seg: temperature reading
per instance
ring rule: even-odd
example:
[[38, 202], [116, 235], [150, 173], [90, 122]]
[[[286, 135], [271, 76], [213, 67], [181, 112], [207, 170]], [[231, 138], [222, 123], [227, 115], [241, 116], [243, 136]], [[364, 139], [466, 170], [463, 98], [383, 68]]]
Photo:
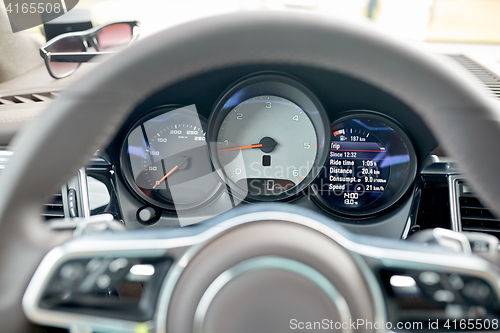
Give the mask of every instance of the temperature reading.
[[356, 205], [358, 204], [357, 199], [359, 198], [359, 194], [355, 192], [351, 193], [344, 193], [344, 203], [347, 205]]

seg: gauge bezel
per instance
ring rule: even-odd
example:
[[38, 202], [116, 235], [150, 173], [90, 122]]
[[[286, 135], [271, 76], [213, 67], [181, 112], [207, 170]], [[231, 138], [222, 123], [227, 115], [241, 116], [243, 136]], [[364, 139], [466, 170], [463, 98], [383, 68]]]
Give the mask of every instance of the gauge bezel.
[[[385, 198], [385, 201], [379, 201], [380, 197], [375, 200], [363, 208], [359, 208], [347, 209], [333, 205], [325, 199], [319, 192], [315, 182], [311, 186], [311, 196], [318, 205], [329, 212], [343, 217], [352, 218], [368, 218], [381, 213], [392, 208], [407, 194], [415, 180], [418, 165], [417, 156], [413, 144], [402, 126], [395, 120], [377, 111], [365, 110], [350, 110], [338, 114], [339, 117], [331, 123], [330, 130], [332, 134], [332, 128], [337, 124], [354, 119], [364, 118], [378, 121], [388, 126], [401, 138], [407, 149], [410, 160], [409, 165], [408, 177], [400, 182], [399, 188], [393, 193], [391, 193], [389, 198]], [[389, 178], [388, 186], [394, 187], [393, 179]], [[325, 168], [327, 168], [329, 157], [325, 162]], [[394, 175], [391, 169], [391, 177]]]
[[[135, 197], [144, 203], [174, 213], [178, 211], [186, 212], [195, 211], [201, 209], [217, 199], [223, 190], [223, 185], [219, 180], [219, 184], [213, 192], [204, 199], [190, 204], [176, 204], [168, 202], [162, 202], [154, 199], [144, 193], [137, 185], [131, 172], [130, 161], [128, 150], [128, 140], [130, 133], [139, 126], [147, 121], [163, 114], [184, 108], [187, 106], [170, 104], [156, 107], [146, 112], [145, 115], [135, 120], [128, 128], [121, 144], [120, 155], [120, 172], [129, 190], [133, 193]], [[207, 120], [201, 114], [185, 109], [182, 112], [183, 115], [189, 115], [198, 117], [201, 125], [207, 136]]]
[[[320, 101], [306, 86], [295, 79], [283, 74], [282, 73], [255, 73], [240, 80], [230, 86], [216, 101], [209, 119], [207, 137], [209, 141], [209, 150], [212, 163], [220, 179], [226, 186], [230, 192], [240, 200], [250, 202], [263, 202], [289, 200], [301, 195], [302, 191], [317, 177], [320, 167], [325, 163], [328, 153], [329, 143], [326, 138], [330, 130], [328, 117]], [[316, 157], [310, 172], [302, 181], [292, 188], [278, 194], [266, 195], [247, 192], [234, 183], [230, 186], [217, 155], [217, 136], [221, 125], [228, 113], [243, 101], [263, 95], [269, 95], [284, 98], [296, 104], [306, 113], [315, 129], [318, 147]], [[234, 96], [238, 96], [238, 102], [227, 105], [227, 102]], [[312, 112], [306, 110], [313, 110]]]

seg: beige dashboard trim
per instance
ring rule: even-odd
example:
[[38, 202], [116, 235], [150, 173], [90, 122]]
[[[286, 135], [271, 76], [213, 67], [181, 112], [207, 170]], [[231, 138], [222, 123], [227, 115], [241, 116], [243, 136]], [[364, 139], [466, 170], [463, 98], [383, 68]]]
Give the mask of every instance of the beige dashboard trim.
[[[67, 78], [57, 80], [52, 78], [48, 73], [44, 65], [39, 66], [25, 74], [5, 82], [0, 83], [0, 98], [7, 96], [37, 94], [51, 92], [59, 92], [86, 74], [95, 64], [83, 64], [75, 73]], [[49, 101], [41, 101], [43, 102], [0, 104], [0, 146], [7, 146], [16, 133], [32, 121], [38, 118], [51, 102]]]

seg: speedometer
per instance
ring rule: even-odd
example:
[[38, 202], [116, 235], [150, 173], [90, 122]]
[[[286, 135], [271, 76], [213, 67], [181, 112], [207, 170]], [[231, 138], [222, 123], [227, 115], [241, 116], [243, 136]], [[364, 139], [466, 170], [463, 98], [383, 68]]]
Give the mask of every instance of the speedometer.
[[315, 183], [316, 197], [322, 205], [333, 211], [348, 215], [362, 216], [376, 213], [390, 206], [402, 197], [407, 191], [414, 179], [416, 168], [416, 157], [410, 141], [401, 128], [391, 120], [370, 112], [361, 112], [357, 111], [336, 121], [331, 127], [332, 138], [328, 160], [323, 172]]
[[268, 201], [286, 198], [298, 193], [314, 179], [318, 171], [317, 164], [322, 165], [328, 152], [325, 137], [327, 120], [321, 105], [305, 87], [288, 78], [272, 75], [265, 75], [247, 79], [228, 91], [219, 103], [210, 121], [209, 128], [214, 129], [210, 137], [213, 142], [211, 146], [211, 157], [224, 182], [230, 186], [232, 193], [251, 200]]
[[136, 123], [127, 134], [122, 153], [122, 170], [128, 184], [138, 196], [154, 206], [174, 211], [193, 209], [201, 206], [214, 198], [221, 185], [212, 170], [206, 140], [205, 123], [196, 112], [188, 107], [181, 108], [169, 107], [161, 107]]

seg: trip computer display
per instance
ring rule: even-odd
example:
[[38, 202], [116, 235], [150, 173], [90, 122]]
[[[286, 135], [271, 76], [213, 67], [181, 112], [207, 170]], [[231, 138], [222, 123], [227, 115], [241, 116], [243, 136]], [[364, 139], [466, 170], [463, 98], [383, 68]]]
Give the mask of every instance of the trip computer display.
[[410, 142], [404, 132], [393, 121], [371, 113], [358, 113], [344, 117], [333, 123], [331, 130], [331, 140], [329, 157], [324, 169], [315, 183], [316, 197], [320, 203], [329, 209], [343, 214], [360, 216], [376, 213], [390, 206], [404, 195], [413, 181], [416, 167], [415, 154]]

